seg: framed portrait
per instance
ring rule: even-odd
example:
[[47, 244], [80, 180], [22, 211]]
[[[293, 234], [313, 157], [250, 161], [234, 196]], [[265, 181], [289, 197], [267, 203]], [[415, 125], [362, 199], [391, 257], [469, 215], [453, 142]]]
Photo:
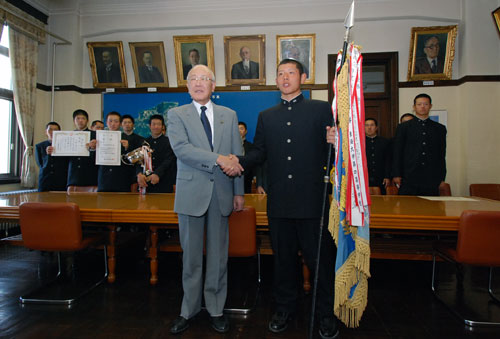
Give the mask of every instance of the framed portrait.
[[277, 43], [277, 66], [284, 58], [293, 59], [302, 63], [305, 72], [307, 76], [305, 83], [308, 84], [314, 84], [315, 80], [315, 34], [299, 34], [295, 35], [276, 35]]
[[497, 9], [492, 12], [492, 14], [494, 21], [495, 21], [498, 32], [500, 35], [500, 7], [497, 8]]
[[408, 81], [429, 80], [450, 80], [452, 76], [452, 65], [455, 53], [455, 40], [457, 35], [458, 25], [451, 26], [417, 27], [412, 27], [411, 35], [408, 70]]
[[88, 42], [87, 44], [94, 87], [98, 88], [127, 87], [127, 80], [124, 61], [123, 46], [121, 41], [117, 41], [113, 42]]
[[225, 63], [226, 85], [243, 85], [248, 84], [265, 85], [265, 35], [254, 35], [252, 36], [225, 36], [224, 41]]
[[188, 73], [193, 66], [199, 64], [205, 65], [215, 72], [214, 54], [213, 39], [213, 35], [198, 35], [194, 36], [173, 36], [174, 43], [175, 57], [177, 73], [177, 80], [178, 86], [186, 86], [187, 84], [186, 78]]
[[134, 72], [135, 77], [136, 87], [168, 87], [168, 79], [167, 75], [164, 48], [163, 42], [130, 42], [129, 44]]

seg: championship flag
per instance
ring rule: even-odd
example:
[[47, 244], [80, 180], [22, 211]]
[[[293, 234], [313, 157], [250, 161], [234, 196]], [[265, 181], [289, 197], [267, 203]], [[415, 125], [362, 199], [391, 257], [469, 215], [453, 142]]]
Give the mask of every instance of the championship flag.
[[[362, 57], [358, 47], [351, 44], [338, 55], [336, 66], [336, 73], [333, 90], [335, 94], [332, 106], [335, 124], [335, 158], [330, 179], [333, 185], [333, 197], [330, 209], [329, 230], [337, 245], [334, 311], [335, 315], [348, 327], [358, 327], [363, 313], [367, 305], [370, 256], [369, 233], [369, 207], [371, 203], [368, 191], [368, 180], [365, 149], [365, 141], [364, 122], [365, 118], [362, 82]], [[342, 67], [342, 53], [347, 53], [345, 62]]]

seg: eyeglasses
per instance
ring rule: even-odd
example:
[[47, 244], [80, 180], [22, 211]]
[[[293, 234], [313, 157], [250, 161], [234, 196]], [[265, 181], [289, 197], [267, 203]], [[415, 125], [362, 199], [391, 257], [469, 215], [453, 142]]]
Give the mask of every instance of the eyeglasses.
[[213, 81], [210, 77], [204, 76], [191, 76], [193, 77], [189, 77], [188, 81], [191, 82], [199, 81], [206, 82]]
[[425, 46], [425, 48], [434, 49], [434, 48], [438, 48], [439, 46], [439, 44], [430, 44], [432, 45]]

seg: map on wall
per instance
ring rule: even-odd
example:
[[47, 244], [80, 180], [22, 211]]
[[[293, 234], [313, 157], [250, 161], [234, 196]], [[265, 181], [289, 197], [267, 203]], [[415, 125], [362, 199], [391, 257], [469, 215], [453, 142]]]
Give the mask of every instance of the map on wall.
[[[102, 105], [103, 119], [110, 111], [116, 111], [123, 115], [128, 114], [135, 118], [135, 133], [146, 137], [150, 135], [148, 124], [151, 116], [155, 114], [162, 114], [167, 125], [167, 111], [174, 107], [190, 103], [191, 99], [188, 92], [180, 93], [132, 93], [128, 94], [112, 93], [102, 93]], [[253, 141], [258, 115], [262, 111], [275, 105], [280, 102], [280, 91], [274, 91], [232, 92], [214, 92], [212, 95], [212, 101], [216, 104], [228, 107], [236, 111], [238, 116], [239, 121], [246, 122], [248, 130], [247, 140]], [[306, 98], [310, 98], [310, 91], [308, 90], [302, 92]]]

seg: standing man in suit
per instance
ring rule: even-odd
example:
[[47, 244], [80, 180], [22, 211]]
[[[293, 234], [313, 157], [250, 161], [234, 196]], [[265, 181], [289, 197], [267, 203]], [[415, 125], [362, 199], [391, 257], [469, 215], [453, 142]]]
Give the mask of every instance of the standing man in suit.
[[122, 80], [119, 66], [113, 63], [111, 53], [108, 49], [102, 52], [102, 62], [99, 67], [97, 71], [98, 78], [99, 82], [104, 83], [118, 83], [122, 82]]
[[183, 73], [184, 79], [187, 79], [187, 76], [190, 70], [195, 66], [199, 64], [200, 60], [200, 55], [198, 50], [194, 48], [190, 50], [189, 51], [189, 57], [190, 63], [186, 65], [183, 66]]
[[251, 55], [251, 51], [247, 46], [243, 46], [240, 50], [240, 56], [243, 61], [233, 64], [231, 72], [231, 79], [259, 79], [259, 63], [250, 60]]
[[[235, 112], [225, 107], [214, 104], [210, 99], [211, 95], [215, 88], [215, 75], [209, 68], [203, 65], [197, 65], [189, 71], [187, 79], [188, 90], [193, 100], [192, 103], [171, 109], [168, 113], [168, 133], [173, 151], [177, 157], [177, 175], [174, 211], [178, 213], [180, 242], [183, 250], [183, 266], [182, 281], [184, 293], [180, 315], [173, 323], [170, 329], [171, 334], [181, 333], [188, 328], [190, 319], [201, 310], [202, 286], [204, 293], [205, 304], [211, 319], [211, 325], [217, 332], [224, 333], [229, 330], [229, 322], [223, 312], [227, 291], [228, 229], [228, 217], [232, 211], [239, 211], [243, 209], [244, 201], [243, 177], [230, 177], [242, 173], [236, 157], [229, 154], [241, 155], [243, 150], [238, 128], [238, 120]], [[205, 228], [206, 230], [206, 274], [203, 288], [203, 253]]]
[[444, 73], [444, 62], [443, 58], [439, 56], [440, 47], [439, 46], [439, 40], [437, 36], [433, 35], [425, 40], [424, 45], [424, 54], [427, 56], [417, 58], [415, 65], [415, 74], [421, 74]]
[[446, 175], [446, 127], [428, 118], [432, 105], [431, 97], [426, 94], [420, 94], [415, 97], [413, 107], [416, 114], [416, 118], [402, 123], [398, 125], [394, 142], [394, 152], [392, 166], [393, 181], [399, 189], [399, 195], [414, 195], [435, 196], [439, 196], [439, 186], [444, 183]]
[[143, 59], [144, 65], [139, 68], [139, 78], [141, 83], [163, 83], [164, 81], [163, 76], [157, 67], [153, 65], [153, 57], [152, 52], [146, 50], [143, 54]]
[[46, 191], [66, 191], [66, 175], [68, 167], [68, 161], [67, 157], [53, 156], [54, 148], [52, 145], [53, 131], [61, 131], [60, 125], [56, 122], [49, 122], [46, 126], [46, 130], [47, 140], [36, 144], [35, 149], [35, 153], [36, 161], [40, 169], [39, 171], [38, 190], [39, 192]]
[[[325, 168], [329, 146], [325, 141], [326, 127], [332, 125], [332, 111], [329, 103], [322, 101], [305, 99], [301, 91], [301, 85], [306, 81], [306, 75], [300, 62], [292, 59], [285, 59], [280, 62], [277, 71], [276, 83], [281, 93], [281, 102], [277, 105], [261, 112], [258, 118], [253, 149], [239, 160], [245, 169], [261, 164], [267, 159], [267, 179], [269, 183], [267, 194], [267, 208], [272, 246], [274, 254], [274, 277], [273, 292], [276, 308], [268, 327], [271, 332], [278, 333], [285, 331], [296, 310], [298, 295], [299, 260], [297, 251], [301, 250], [306, 263], [311, 271], [315, 272], [322, 208], [328, 202], [323, 199]], [[323, 227], [320, 268], [318, 278], [317, 312], [319, 320], [319, 333], [322, 338], [336, 338], [338, 334], [338, 325], [333, 313], [334, 295], [334, 267], [335, 257], [333, 240], [326, 227]]]

